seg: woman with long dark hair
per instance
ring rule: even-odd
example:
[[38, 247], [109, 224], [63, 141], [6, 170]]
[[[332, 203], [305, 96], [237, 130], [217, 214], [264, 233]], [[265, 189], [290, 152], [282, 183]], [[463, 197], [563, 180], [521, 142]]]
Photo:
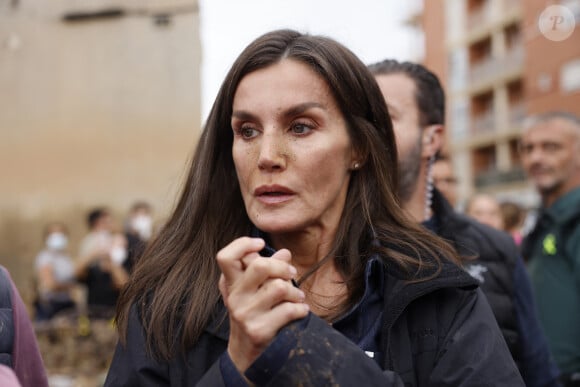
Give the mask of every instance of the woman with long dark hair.
[[332, 39], [280, 29], [259, 37], [242, 52], [225, 78], [198, 143], [183, 191], [171, 217], [140, 259], [119, 303], [117, 319], [121, 340], [109, 371], [106, 386], [201, 385], [396, 385], [398, 377], [410, 385], [523, 385], [485, 299], [477, 289], [474, 280], [458, 266], [454, 251], [444, 242], [411, 221], [401, 209], [397, 196], [397, 149], [386, 104], [372, 74], [354, 54]]

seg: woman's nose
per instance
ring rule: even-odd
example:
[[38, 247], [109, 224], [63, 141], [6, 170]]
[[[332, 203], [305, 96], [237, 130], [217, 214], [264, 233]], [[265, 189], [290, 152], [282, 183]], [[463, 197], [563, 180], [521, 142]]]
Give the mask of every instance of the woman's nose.
[[279, 134], [275, 133], [264, 133], [260, 142], [260, 153], [258, 162], [258, 166], [261, 170], [268, 171], [283, 170], [286, 165], [286, 158], [285, 156], [283, 140]]

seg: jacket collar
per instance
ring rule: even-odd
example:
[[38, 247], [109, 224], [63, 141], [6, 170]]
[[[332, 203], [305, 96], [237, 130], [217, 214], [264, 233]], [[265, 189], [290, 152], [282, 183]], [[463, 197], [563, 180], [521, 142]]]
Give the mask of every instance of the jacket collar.
[[[479, 285], [476, 280], [458, 266], [445, 260], [443, 261], [441, 270], [435, 277], [423, 282], [411, 282], [404, 279], [405, 277], [404, 273], [394, 265], [390, 265], [383, 262], [384, 272], [384, 299], [385, 305], [384, 309], [390, 312], [386, 314], [384, 323], [386, 327], [391, 327], [406, 307], [414, 300], [432, 292], [441, 289], [454, 287], [465, 288], [475, 288]], [[227, 341], [229, 337], [229, 320], [224, 303], [220, 301], [216, 308], [214, 315], [205, 331], [223, 340]]]
[[549, 208], [542, 209], [544, 214], [552, 220], [556, 219], [560, 222], [566, 222], [566, 220], [575, 217], [580, 210], [580, 187], [577, 187], [556, 200]]

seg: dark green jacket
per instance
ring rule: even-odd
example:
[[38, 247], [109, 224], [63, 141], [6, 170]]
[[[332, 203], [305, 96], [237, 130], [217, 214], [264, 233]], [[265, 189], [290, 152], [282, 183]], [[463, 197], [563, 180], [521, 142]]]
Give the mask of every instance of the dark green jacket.
[[558, 366], [563, 373], [580, 372], [580, 186], [559, 199], [550, 207], [541, 210], [535, 227], [523, 242], [523, 253], [528, 262], [531, 279], [540, 319], [548, 340], [549, 345]]

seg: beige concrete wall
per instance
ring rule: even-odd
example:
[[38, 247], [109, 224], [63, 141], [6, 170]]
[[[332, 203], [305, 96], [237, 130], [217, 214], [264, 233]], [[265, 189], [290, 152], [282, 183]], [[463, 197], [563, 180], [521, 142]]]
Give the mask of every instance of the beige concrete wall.
[[[114, 4], [101, 0], [44, 0], [0, 1], [0, 263], [8, 267], [26, 297], [34, 258], [42, 243], [42, 228], [50, 220], [64, 220], [71, 229], [73, 253], [85, 230], [85, 215], [92, 206], [105, 205], [111, 208], [120, 222], [133, 200], [143, 199], [153, 203], [157, 220], [161, 221], [172, 207], [186, 164], [200, 131], [200, 73], [201, 51], [198, 14], [194, 12], [173, 16], [168, 26], [159, 26], [149, 16], [131, 16], [113, 20], [67, 24], [60, 19], [63, 14], [71, 11], [100, 9]], [[113, 3], [129, 9], [133, 7], [154, 9], [192, 2], [125, 0]]]

